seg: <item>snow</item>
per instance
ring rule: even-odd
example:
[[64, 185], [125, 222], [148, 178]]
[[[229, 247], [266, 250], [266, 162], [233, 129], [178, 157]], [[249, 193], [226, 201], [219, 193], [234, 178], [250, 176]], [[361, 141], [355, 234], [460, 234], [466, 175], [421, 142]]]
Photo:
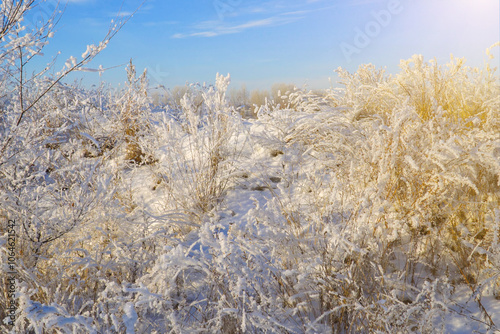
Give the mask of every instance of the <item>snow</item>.
[[134, 304], [132, 302], [128, 302], [123, 306], [124, 313], [122, 317], [123, 318], [123, 322], [126, 328], [126, 333], [129, 334], [134, 334], [135, 332], [135, 324], [138, 318], [138, 316], [135, 310]]

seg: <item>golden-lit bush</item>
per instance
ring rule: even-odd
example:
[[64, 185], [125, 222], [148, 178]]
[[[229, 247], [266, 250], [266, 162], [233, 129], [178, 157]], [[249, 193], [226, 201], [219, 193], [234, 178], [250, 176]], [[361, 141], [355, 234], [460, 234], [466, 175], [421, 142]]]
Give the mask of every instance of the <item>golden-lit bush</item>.
[[[421, 56], [415, 56], [401, 63], [401, 72], [395, 76], [385, 76], [382, 70], [377, 70], [371, 65], [360, 66], [359, 72], [352, 74], [339, 70], [346, 88], [329, 96], [337, 105], [342, 107], [347, 118], [352, 120], [350, 124], [364, 139], [331, 134], [332, 124], [327, 121], [325, 126], [315, 127], [316, 136], [304, 138], [304, 142], [314, 143], [324, 151], [351, 161], [351, 166], [357, 167], [348, 174], [348, 183], [352, 184], [358, 201], [368, 201], [376, 210], [358, 222], [373, 228], [373, 235], [383, 244], [380, 254], [405, 254], [407, 266], [421, 269], [411, 274], [412, 280], [445, 271], [451, 274], [448, 278], [474, 285], [496, 264], [486, 255], [495, 248], [498, 240], [498, 214], [496, 210], [500, 205], [500, 93], [500, 85], [494, 69], [487, 64], [484, 69], [466, 67], [463, 59], [452, 58], [447, 66], [438, 66], [435, 61], [425, 63]], [[333, 125], [346, 129], [338, 115]], [[301, 125], [300, 133], [314, 133]], [[330, 138], [336, 138], [329, 148], [327, 143]], [[339, 144], [349, 142], [348, 150]], [[350, 146], [356, 151], [356, 155], [350, 154]]]
[[450, 61], [446, 66], [438, 65], [436, 60], [425, 62], [422, 56], [416, 55], [409, 59], [401, 61], [400, 65], [401, 71], [395, 76], [385, 75], [384, 69], [377, 69], [371, 64], [361, 66], [356, 73], [351, 74], [342, 69], [336, 70], [346, 88], [342, 96], [332, 98], [340, 106], [349, 107], [354, 117], [362, 117], [376, 114], [383, 116], [390, 114], [395, 107], [411, 106], [423, 120], [428, 120], [433, 117], [438, 107], [445, 111], [445, 116], [457, 122], [465, 120], [469, 126], [476, 116], [482, 121], [488, 121], [488, 124], [498, 126], [498, 121], [500, 117], [499, 102], [500, 89], [498, 79], [495, 73], [496, 69], [487, 64], [483, 69], [469, 67], [465, 65], [465, 59], [451, 57]]

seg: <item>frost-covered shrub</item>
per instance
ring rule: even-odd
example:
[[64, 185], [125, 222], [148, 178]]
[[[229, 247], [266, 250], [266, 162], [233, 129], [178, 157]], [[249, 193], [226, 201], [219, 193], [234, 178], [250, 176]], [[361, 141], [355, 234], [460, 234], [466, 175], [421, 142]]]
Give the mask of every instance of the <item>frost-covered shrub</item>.
[[[493, 117], [484, 115], [498, 115], [500, 87], [493, 77], [478, 81], [476, 76], [467, 76], [460, 71], [460, 66], [452, 62], [450, 72], [441, 73], [440, 67], [423, 64], [419, 57], [412, 59], [418, 63], [410, 72], [407, 62], [403, 62], [403, 73], [394, 79], [387, 77], [367, 66], [354, 75], [347, 76], [346, 90], [335, 98], [346, 103], [346, 116], [351, 118], [352, 133], [362, 135], [348, 135], [346, 141], [356, 148], [356, 155], [343, 154], [352, 150], [338, 148], [338, 141], [345, 136], [337, 135], [330, 150], [332, 156], [347, 157], [349, 166], [344, 174], [348, 179], [346, 183], [356, 189], [342, 204], [350, 202], [355, 211], [350, 216], [348, 226], [356, 226], [358, 233], [348, 238], [356, 245], [365, 245], [370, 259], [382, 267], [378, 279], [386, 282], [384, 275], [397, 275], [408, 291], [422, 288], [424, 280], [445, 277], [455, 284], [465, 284], [474, 290], [482, 279], [490, 282], [497, 279], [495, 274], [491, 275], [489, 267], [495, 266], [493, 257], [485, 256], [498, 236], [495, 226], [495, 208], [499, 206], [500, 179], [498, 154], [499, 132]], [[404, 93], [391, 91], [394, 82], [401, 86], [401, 79], [413, 87], [408, 92], [423, 99], [418, 101], [407, 98]], [[439, 84], [448, 90], [458, 90], [463, 99], [453, 102], [450, 92], [439, 96], [429, 88]], [[468, 97], [482, 99], [480, 111], [464, 110]], [[460, 91], [470, 83], [489, 93], [483, 95]], [[488, 73], [487, 78], [494, 72], [488, 68], [483, 72], [468, 68], [467, 73]], [[392, 285], [374, 291], [391, 291]], [[311, 142], [325, 142], [317, 138], [307, 138]], [[414, 296], [405, 297], [411, 303], [416, 300]], [[322, 144], [321, 148], [328, 151], [328, 145]], [[428, 77], [437, 79], [429, 84]]]
[[124, 160], [140, 164], [154, 163], [154, 158], [148, 155], [143, 150], [140, 145], [140, 137], [145, 133], [149, 132], [149, 118], [148, 114], [151, 112], [150, 99], [148, 96], [148, 87], [147, 74], [146, 69], [138, 79], [136, 76], [135, 66], [131, 62], [127, 68], [127, 87], [122, 91], [116, 91], [118, 95], [114, 97], [114, 103], [109, 108], [117, 112], [120, 121], [119, 126], [119, 135], [122, 141], [126, 142]]
[[[452, 56], [450, 61], [445, 67], [438, 65], [436, 61], [425, 62], [421, 55], [416, 55], [409, 59], [400, 61], [401, 72], [394, 76], [388, 76], [383, 69], [377, 70], [372, 64], [362, 65], [355, 74], [351, 74], [341, 68], [337, 71], [346, 89], [339, 94], [334, 91], [330, 92], [329, 99], [333, 100], [338, 106], [349, 107], [351, 117], [355, 118], [366, 117], [373, 115], [384, 116], [391, 113], [395, 107], [411, 106], [422, 119], [427, 120], [433, 117], [438, 106], [444, 110], [446, 117], [456, 121], [478, 122], [476, 118], [483, 120], [482, 126], [498, 126], [498, 80], [495, 74], [496, 69], [488, 64], [482, 69], [465, 66], [465, 59], [457, 59]], [[492, 57], [488, 49], [487, 55]], [[496, 44], [491, 47], [499, 46]]]
[[176, 210], [187, 217], [187, 224], [198, 224], [203, 220], [205, 215], [219, 206], [223, 200], [227, 189], [231, 183], [232, 175], [236, 169], [236, 160], [241, 149], [241, 144], [238, 132], [241, 128], [241, 118], [227, 103], [225, 96], [229, 78], [218, 74], [215, 86], [192, 87], [189, 93], [182, 98], [180, 110], [167, 110], [163, 118], [159, 120], [159, 125], [155, 134], [158, 141], [160, 160], [157, 172], [158, 180], [165, 190], [165, 210]]

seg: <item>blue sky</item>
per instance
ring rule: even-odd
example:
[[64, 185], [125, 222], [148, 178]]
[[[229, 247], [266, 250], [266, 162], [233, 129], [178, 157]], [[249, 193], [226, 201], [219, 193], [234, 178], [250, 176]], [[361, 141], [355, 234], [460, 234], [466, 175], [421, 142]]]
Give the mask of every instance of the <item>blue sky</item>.
[[[436, 58], [441, 65], [448, 61], [451, 53], [458, 57], [465, 57], [469, 66], [482, 66], [485, 60], [485, 49], [500, 39], [499, 0], [328, 0], [270, 0], [264, 1], [242, 0], [193, 0], [177, 1], [147, 0], [91, 65], [94, 69], [100, 65], [107, 68], [127, 63], [131, 57], [138, 69], [148, 68], [152, 85], [162, 84], [167, 87], [197, 82], [214, 82], [216, 72], [231, 75], [233, 88], [245, 83], [249, 89], [268, 88], [275, 82], [293, 83], [314, 89], [330, 87], [328, 78], [337, 79], [334, 70], [340, 66], [354, 72], [361, 63], [372, 63], [379, 67], [386, 67], [389, 73], [397, 72], [400, 59], [406, 59], [415, 54], [422, 54], [427, 59]], [[125, 15], [132, 12], [142, 3], [138, 0], [69, 0], [54, 36], [39, 62], [48, 62], [50, 56], [61, 50], [61, 64], [71, 55], [78, 56], [86, 49], [86, 45], [97, 42], [106, 34], [110, 21], [120, 12]], [[115, 85], [126, 80], [125, 65], [104, 72], [101, 78], [97, 73], [78, 73], [76, 77], [83, 77], [86, 85], [95, 84], [102, 80]], [[55, 0], [48, 0], [36, 9], [35, 17], [44, 17], [53, 7]], [[494, 63], [498, 64], [498, 47]]]

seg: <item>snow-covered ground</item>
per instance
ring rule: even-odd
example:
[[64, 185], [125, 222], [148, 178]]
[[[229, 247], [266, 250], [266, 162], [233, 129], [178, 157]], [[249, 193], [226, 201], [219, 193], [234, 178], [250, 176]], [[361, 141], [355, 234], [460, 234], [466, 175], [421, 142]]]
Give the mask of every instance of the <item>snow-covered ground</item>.
[[[430, 81], [434, 67], [411, 60], [419, 66], [409, 67], [395, 78], [383, 76], [369, 65], [352, 74], [342, 73], [347, 88], [319, 97], [301, 90], [287, 93], [286, 104], [261, 106], [255, 119], [243, 119], [224, 99], [229, 77], [217, 76], [215, 86], [192, 86], [178, 110], [151, 110], [145, 84], [130, 84], [119, 93], [78, 91], [62, 87], [41, 101], [41, 106], [59, 105], [51, 115], [38, 108], [16, 133], [2, 126], [2, 191], [0, 215], [16, 220], [17, 309], [15, 326], [2, 326], [2, 332], [127, 333], [495, 333], [500, 325], [500, 106], [498, 82], [459, 68], [441, 69], [446, 86]], [[7, 258], [7, 235], [0, 229], [3, 264]], [[6, 125], [16, 119], [15, 105], [2, 116]], [[470, 91], [472, 81], [477, 90]]]

